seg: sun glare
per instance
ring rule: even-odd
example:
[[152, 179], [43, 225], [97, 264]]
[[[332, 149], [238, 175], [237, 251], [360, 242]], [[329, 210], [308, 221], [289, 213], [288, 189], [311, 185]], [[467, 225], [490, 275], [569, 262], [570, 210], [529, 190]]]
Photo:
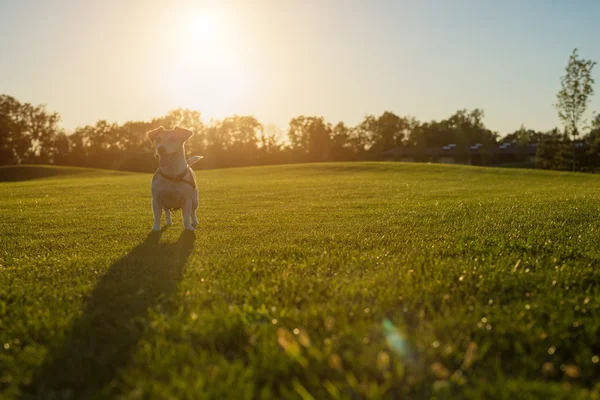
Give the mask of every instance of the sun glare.
[[187, 33], [192, 41], [200, 42], [213, 43], [218, 40], [217, 33], [218, 35], [218, 25], [217, 17], [213, 14], [201, 14], [191, 18], [189, 23], [187, 25]]
[[249, 90], [250, 81], [246, 65], [240, 58], [242, 53], [237, 49], [231, 28], [234, 24], [226, 14], [211, 10], [197, 10], [180, 16], [178, 26], [183, 28], [175, 31], [170, 41], [170, 50], [173, 62], [163, 68], [163, 82], [167, 96], [168, 107], [181, 107], [197, 109], [207, 118], [222, 118], [233, 114], [243, 109]]

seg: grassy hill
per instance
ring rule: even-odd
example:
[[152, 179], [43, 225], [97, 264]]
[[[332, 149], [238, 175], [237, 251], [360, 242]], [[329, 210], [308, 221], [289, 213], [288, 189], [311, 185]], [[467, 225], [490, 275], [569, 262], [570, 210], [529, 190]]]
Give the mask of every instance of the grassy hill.
[[150, 176], [69, 168], [37, 168], [39, 175], [26, 168], [0, 169], [0, 398], [164, 398], [300, 398], [305, 399], [408, 398], [591, 398], [600, 396], [600, 240], [600, 177], [582, 174], [393, 163], [356, 163], [296, 165], [197, 172], [200, 193], [199, 228], [195, 234], [185, 234], [179, 214], [170, 228], [151, 235]]

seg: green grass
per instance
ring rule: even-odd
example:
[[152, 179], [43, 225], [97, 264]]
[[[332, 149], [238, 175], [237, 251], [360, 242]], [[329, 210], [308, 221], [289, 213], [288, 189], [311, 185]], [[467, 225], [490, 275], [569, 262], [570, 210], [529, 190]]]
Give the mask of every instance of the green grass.
[[197, 172], [200, 193], [199, 230], [194, 234], [183, 233], [180, 214], [171, 228], [151, 235], [150, 175], [52, 168], [43, 171], [44, 179], [19, 179], [32, 171], [11, 169], [11, 182], [0, 182], [0, 398], [248, 399], [253, 398], [347, 399], [370, 398], [600, 398], [600, 176], [525, 170], [389, 163], [297, 165]]

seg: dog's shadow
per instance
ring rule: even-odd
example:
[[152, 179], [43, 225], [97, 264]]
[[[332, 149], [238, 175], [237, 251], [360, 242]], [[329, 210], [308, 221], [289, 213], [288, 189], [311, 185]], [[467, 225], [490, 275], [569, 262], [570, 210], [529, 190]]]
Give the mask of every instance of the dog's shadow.
[[174, 293], [183, 275], [183, 269], [193, 248], [194, 234], [185, 230], [175, 243], [160, 243], [161, 232], [153, 232], [139, 245], [122, 258], [114, 263], [100, 279], [89, 299], [82, 316], [78, 318], [66, 340], [57, 348], [50, 351], [46, 360], [32, 380], [31, 384], [24, 388], [24, 393], [37, 398], [70, 398], [77, 399], [100, 396], [117, 376], [119, 369], [127, 365], [146, 328], [148, 309], [159, 305], [167, 307], [170, 295]]

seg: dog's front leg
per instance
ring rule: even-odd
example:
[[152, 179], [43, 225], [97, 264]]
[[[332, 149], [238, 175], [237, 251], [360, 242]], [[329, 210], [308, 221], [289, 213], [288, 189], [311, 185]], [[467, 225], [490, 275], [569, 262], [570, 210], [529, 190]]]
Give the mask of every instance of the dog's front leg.
[[191, 212], [192, 226], [196, 227], [198, 226], [198, 222], [196, 214], [196, 211], [198, 207], [198, 192], [196, 191], [192, 200], [192, 208]]
[[185, 200], [183, 204], [182, 211], [182, 215], [185, 229], [189, 231], [193, 231], [195, 230], [194, 226], [190, 223], [190, 221], [192, 210], [192, 201], [190, 200]]
[[162, 209], [158, 201], [153, 197], [152, 200], [152, 205], [154, 216], [154, 220], [153, 231], [160, 231], [160, 222], [162, 213]]
[[166, 219], [166, 224], [167, 226], [171, 226], [172, 224], [171, 215], [169, 210], [167, 209], [164, 210]]

